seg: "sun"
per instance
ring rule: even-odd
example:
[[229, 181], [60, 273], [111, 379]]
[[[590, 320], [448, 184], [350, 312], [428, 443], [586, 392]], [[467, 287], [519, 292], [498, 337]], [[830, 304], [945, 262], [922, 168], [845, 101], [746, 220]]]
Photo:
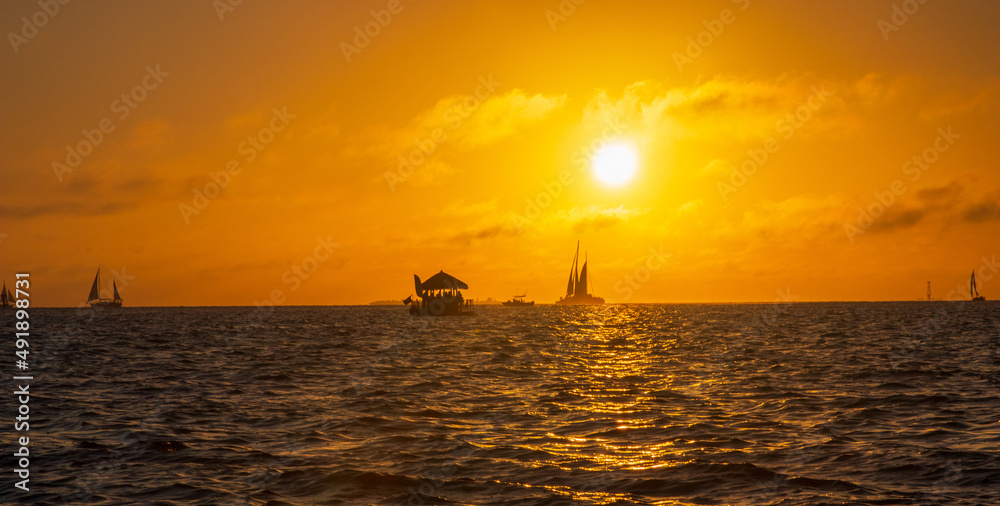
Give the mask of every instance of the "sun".
[[638, 158], [633, 147], [625, 143], [613, 143], [605, 146], [598, 151], [592, 160], [592, 168], [597, 178], [606, 185], [619, 186], [631, 181], [635, 174], [638, 163]]

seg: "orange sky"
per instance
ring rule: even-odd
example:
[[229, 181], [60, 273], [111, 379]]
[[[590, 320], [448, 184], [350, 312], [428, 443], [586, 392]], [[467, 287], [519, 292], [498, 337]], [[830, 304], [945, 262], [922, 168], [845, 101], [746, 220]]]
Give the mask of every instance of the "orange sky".
[[[36, 305], [71, 306], [84, 302], [98, 264], [117, 276], [126, 305], [250, 305], [274, 295], [284, 304], [354, 304], [409, 295], [414, 273], [425, 278], [442, 269], [470, 284], [470, 297], [504, 297], [524, 291], [541, 303], [562, 296], [577, 239], [589, 255], [596, 293], [613, 302], [773, 301], [780, 290], [802, 301], [920, 299], [929, 280], [941, 298], [978, 268], [986, 297], [1000, 297], [1000, 278], [991, 281], [1000, 244], [1000, 173], [995, 154], [1000, 136], [1000, 35], [993, 25], [1000, 12], [997, 2], [889, 1], [820, 2], [721, 0], [711, 2], [431, 1], [273, 2], [202, 1], [67, 3], [51, 16], [33, 1], [2, 5], [7, 46], [0, 50], [3, 121], [0, 153], [0, 270], [9, 284], [18, 270], [31, 272]], [[589, 159], [606, 140], [634, 145], [640, 161], [635, 179], [615, 188], [594, 179]], [[859, 208], [879, 209], [878, 196], [890, 204], [879, 216], [859, 221]]]

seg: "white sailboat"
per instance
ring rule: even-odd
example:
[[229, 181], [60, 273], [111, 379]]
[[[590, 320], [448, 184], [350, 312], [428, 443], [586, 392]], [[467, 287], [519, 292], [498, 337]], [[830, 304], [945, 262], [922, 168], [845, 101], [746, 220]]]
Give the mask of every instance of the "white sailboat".
[[100, 292], [100, 284], [101, 272], [99, 267], [87, 301], [91, 307], [121, 307], [123, 302], [123, 301], [118, 292], [115, 280], [112, 281], [113, 285], [113, 299], [102, 298]]
[[985, 301], [985, 297], [980, 295], [979, 295], [975, 279], [975, 273], [973, 270], [970, 283], [970, 296], [972, 297], [972, 301]]

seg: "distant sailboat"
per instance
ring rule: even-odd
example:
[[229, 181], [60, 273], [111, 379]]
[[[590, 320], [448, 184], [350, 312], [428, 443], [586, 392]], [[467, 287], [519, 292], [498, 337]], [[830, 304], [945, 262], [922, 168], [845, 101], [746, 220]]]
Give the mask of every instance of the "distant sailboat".
[[977, 288], [975, 277], [975, 273], [973, 270], [970, 283], [970, 294], [972, 298], [972, 301], [985, 301], [985, 297], [980, 295], [979, 294]]
[[9, 289], [7, 289], [4, 280], [2, 288], [0, 288], [0, 309], [10, 309], [14, 308], [14, 302], [15, 300]]
[[123, 301], [118, 292], [115, 280], [113, 280], [113, 298], [111, 299], [101, 298], [100, 291], [100, 282], [101, 274], [99, 267], [87, 301], [91, 307], [121, 307], [123, 302]]
[[573, 262], [567, 287], [566, 296], [555, 302], [559, 305], [600, 305], [605, 303], [604, 299], [593, 295], [588, 292], [588, 271], [586, 258], [582, 268], [577, 275], [577, 271], [579, 251], [579, 240]]

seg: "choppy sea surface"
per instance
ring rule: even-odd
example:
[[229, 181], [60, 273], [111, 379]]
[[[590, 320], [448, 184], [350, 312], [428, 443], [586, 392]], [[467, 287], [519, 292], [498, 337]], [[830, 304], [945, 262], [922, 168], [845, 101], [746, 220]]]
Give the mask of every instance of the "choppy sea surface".
[[[475, 317], [412, 318], [403, 307], [281, 307], [268, 314], [253, 308], [125, 308], [97, 313], [73, 309], [32, 310], [30, 493], [14, 489], [13, 398], [7, 394], [1, 503], [74, 504], [851, 504], [1000, 504], [1000, 303], [903, 302], [504, 308], [480, 306]], [[10, 313], [0, 316], [4, 330], [12, 326]]]

